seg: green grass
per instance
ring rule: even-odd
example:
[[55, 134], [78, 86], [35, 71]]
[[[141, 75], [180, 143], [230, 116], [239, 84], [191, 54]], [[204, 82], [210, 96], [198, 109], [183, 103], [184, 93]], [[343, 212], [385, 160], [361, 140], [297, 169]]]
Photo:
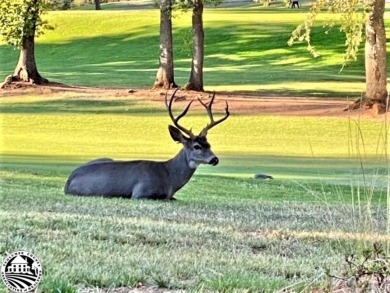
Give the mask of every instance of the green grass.
[[[35, 254], [42, 262], [45, 272], [40, 288], [41, 292], [73, 292], [78, 288], [110, 288], [135, 286], [140, 283], [161, 288], [182, 289], [198, 292], [211, 291], [236, 292], [273, 292], [286, 286], [301, 290], [314, 281], [313, 286], [322, 286], [324, 269], [340, 271], [345, 254], [357, 252], [371, 241], [386, 241], [386, 177], [388, 170], [384, 156], [384, 123], [372, 120], [355, 121], [343, 118], [323, 118], [244, 115], [233, 115], [209, 134], [209, 139], [221, 162], [217, 167], [201, 166], [188, 184], [177, 193], [178, 201], [172, 203], [64, 196], [63, 187], [67, 177], [78, 164], [95, 157], [167, 159], [181, 148], [171, 141], [166, 126], [169, 122], [163, 105], [120, 97], [99, 97], [73, 93], [54, 94], [1, 98], [2, 121], [0, 220], [0, 256], [24, 248]], [[206, 122], [204, 115], [194, 110], [184, 122], [198, 130]], [[250, 178], [258, 172], [274, 175], [274, 181], [258, 181]], [[369, 224], [366, 220], [368, 201], [372, 205]], [[5, 290], [0, 283], [0, 293]]]
[[[206, 41], [204, 77], [206, 89], [221, 91], [244, 91], [285, 95], [359, 97], [364, 89], [364, 69], [362, 57], [339, 74], [344, 48], [343, 36], [336, 28], [326, 35], [320, 23], [327, 16], [321, 16], [318, 25], [314, 30], [312, 39], [322, 57], [314, 60], [307, 52], [304, 43], [289, 47], [287, 41], [293, 28], [304, 20], [308, 9], [294, 10], [280, 7], [268, 8], [254, 6], [245, 8], [206, 8], [204, 16]], [[40, 71], [51, 80], [73, 85], [121, 87], [150, 87], [153, 83], [158, 64], [159, 44], [159, 11], [154, 9], [142, 10], [64, 11], [49, 12], [46, 16], [47, 20], [55, 26], [55, 30], [47, 32], [37, 40], [36, 53]], [[178, 13], [174, 19], [175, 76], [178, 84], [183, 85], [188, 81], [190, 68], [190, 48], [188, 44], [190, 33], [190, 13]], [[13, 71], [18, 55], [18, 51], [4, 45], [0, 45], [0, 75], [6, 76]]]
[[[361, 239], [331, 238], [332, 233], [356, 233], [360, 231], [359, 218], [348, 204], [326, 204], [308, 200], [306, 191], [286, 181], [264, 182], [216, 177], [195, 176], [179, 195], [180, 200], [174, 203], [142, 202], [114, 199], [68, 197], [63, 195], [61, 189], [66, 175], [71, 167], [56, 163], [49, 167], [38, 163], [31, 166], [19, 166], [4, 179], [1, 211], [1, 255], [22, 248], [31, 251], [41, 259], [46, 273], [40, 288], [44, 292], [54, 292], [59, 284], [68, 284], [67, 287], [108, 287], [131, 286], [141, 283], [167, 288], [226, 290], [255, 290], [261, 289], [272, 291], [299, 281], [306, 283], [319, 276], [321, 269], [328, 267], [338, 268], [345, 253], [356, 251], [361, 244]], [[378, 232], [383, 230], [384, 210], [377, 209], [374, 223]], [[35, 174], [22, 174], [32, 170]]]
[[[180, 148], [170, 139], [166, 126], [170, 122], [162, 103], [146, 105], [131, 99], [120, 97], [101, 97], [64, 94], [43, 99], [39, 96], [21, 99], [3, 98], [0, 107], [3, 114], [3, 156], [44, 156], [56, 159], [68, 156], [80, 161], [109, 154], [117, 158], [138, 158], [144, 156], [163, 159], [173, 155]], [[275, 156], [284, 157], [286, 167], [296, 165], [296, 158], [306, 158], [313, 161], [322, 160], [330, 163], [324, 168], [330, 170], [332, 165], [336, 165], [332, 171], [336, 173], [340, 171], [340, 165], [345, 165], [348, 171], [350, 167], [349, 159], [356, 153], [356, 142], [351, 141], [351, 136], [357, 137], [360, 130], [364, 138], [364, 156], [374, 161], [376, 157], [381, 158], [384, 152], [383, 146], [383, 123], [379, 121], [367, 120], [356, 121], [337, 118], [261, 116], [249, 115], [235, 115], [233, 110], [233, 115], [215, 131], [209, 134], [210, 143], [219, 147], [215, 150], [222, 157], [227, 157], [226, 164], [214, 169], [219, 173], [226, 173], [244, 176], [251, 176], [259, 166], [266, 171], [272, 171], [284, 177], [288, 175], [277, 170], [279, 165], [273, 163]], [[190, 127], [199, 130], [208, 122], [203, 112], [193, 112], [183, 120]], [[300, 175], [291, 174], [292, 169], [287, 170], [290, 178], [301, 178], [302, 174], [315, 179], [315, 170], [322, 167], [315, 163], [300, 170]], [[25, 128], [35, 129], [34, 133], [24, 133]], [[207, 173], [214, 168], [204, 168]], [[345, 163], [335, 162], [334, 157]], [[244, 162], [237, 165], [237, 161]]]
[[[25, 249], [35, 254], [44, 266], [44, 277], [38, 289], [42, 292], [74, 292], [79, 288], [109, 288], [137, 286], [141, 283], [150, 286], [199, 292], [274, 292], [289, 285], [298, 292], [311, 284], [316, 287], [324, 285], [324, 270], [340, 272], [345, 254], [356, 253], [373, 241], [389, 242], [386, 232], [388, 190], [388, 122], [366, 119], [237, 115], [233, 108], [231, 117], [207, 136], [220, 160], [218, 167], [201, 166], [188, 184], [176, 194], [178, 201], [172, 203], [64, 196], [63, 187], [69, 173], [82, 162], [99, 157], [112, 157], [116, 159], [168, 159], [181, 148], [170, 139], [166, 126], [170, 121], [162, 104], [141, 101], [122, 96], [101, 97], [97, 94], [47, 93], [42, 95], [2, 96], [0, 101], [1, 123], [0, 255], [4, 256], [16, 250]], [[306, 52], [305, 46], [288, 47], [286, 43], [291, 31], [305, 16], [307, 10], [250, 7], [205, 9], [206, 40], [205, 79], [206, 89], [312, 96], [359, 96], [364, 86], [362, 61], [352, 64], [338, 76], [344, 40], [338, 31], [326, 36], [319, 25], [314, 31], [314, 39], [323, 57], [314, 60]], [[138, 10], [49, 12], [46, 18], [57, 27], [37, 40], [37, 57], [40, 70], [48, 79], [74, 85], [121, 87], [149, 87], [153, 82], [158, 62], [158, 10]], [[183, 14], [174, 18], [176, 80], [182, 85], [187, 81], [190, 66], [189, 49], [185, 42], [189, 35], [190, 15]], [[17, 60], [17, 51], [0, 44], [0, 75], [10, 74]], [[182, 122], [198, 131], [207, 122], [203, 114], [194, 111]], [[252, 180], [254, 173], [266, 173], [276, 177], [271, 181]], [[0, 281], [0, 292], [6, 291]]]

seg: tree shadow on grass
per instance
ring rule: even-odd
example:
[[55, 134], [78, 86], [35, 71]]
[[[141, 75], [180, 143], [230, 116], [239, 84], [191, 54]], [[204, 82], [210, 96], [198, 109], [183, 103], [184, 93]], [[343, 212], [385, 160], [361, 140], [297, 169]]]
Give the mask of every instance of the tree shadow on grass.
[[[319, 26], [313, 29], [312, 41], [324, 56], [315, 60], [306, 50], [306, 44], [298, 44], [290, 48], [286, 43], [297, 23], [275, 23], [270, 24], [261, 21], [255, 26], [253, 22], [225, 25], [205, 23], [205, 32], [206, 38], [204, 79], [206, 87], [220, 86], [251, 85], [253, 90], [265, 90], [255, 86], [267, 86], [266, 91], [288, 95], [346, 95], [337, 89], [325, 87], [318, 91], [318, 83], [325, 84], [329, 81], [337, 81], [361, 85], [364, 80], [363, 58], [349, 65], [339, 74], [341, 59], [330, 61], [326, 59], [341, 56], [344, 51], [344, 39], [342, 34], [335, 29], [329, 34], [325, 34], [323, 28]], [[37, 43], [36, 47], [38, 66], [45, 77], [51, 80], [73, 85], [123, 87], [148, 87], [153, 84], [158, 65], [159, 44], [158, 27], [155, 34], [150, 34], [151, 28], [145, 27], [144, 33], [140, 32], [119, 35], [74, 39], [65, 43]], [[183, 85], [188, 81], [191, 61], [189, 45], [183, 41], [188, 37], [189, 27], [174, 29], [175, 67], [175, 76], [178, 84]], [[4, 65], [0, 74], [5, 75], [13, 70], [17, 57], [15, 51], [0, 45], [0, 63]], [[301, 88], [289, 89], [288, 83], [307, 83], [307, 87]]]
[[22, 102], [0, 103], [0, 113], [12, 113], [35, 114], [59, 114], [63, 113], [70, 114], [107, 114], [130, 115], [135, 115], [139, 116], [152, 114], [166, 113], [166, 109], [149, 106], [142, 106], [136, 101], [128, 100], [130, 99], [113, 101], [101, 100], [75, 99], [63, 98], [65, 99], [60, 99], [44, 101]]

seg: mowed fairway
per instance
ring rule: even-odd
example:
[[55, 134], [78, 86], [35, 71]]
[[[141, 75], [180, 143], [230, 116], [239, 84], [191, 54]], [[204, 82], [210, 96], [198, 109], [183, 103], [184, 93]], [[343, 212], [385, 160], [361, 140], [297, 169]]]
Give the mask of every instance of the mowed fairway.
[[[322, 57], [315, 60], [307, 51], [305, 44], [298, 44], [290, 48], [287, 43], [293, 29], [306, 18], [307, 9], [303, 9], [298, 11], [281, 7], [272, 8], [256, 7], [244, 8], [207, 8], [204, 14], [206, 46], [205, 51], [205, 86], [207, 90], [232, 91], [251, 91], [286, 95], [321, 96], [343, 96], [355, 98], [364, 90], [364, 67], [362, 58], [348, 66], [340, 73], [344, 43], [343, 35], [336, 28], [326, 34], [321, 22], [330, 19], [326, 16], [321, 16], [313, 32], [312, 40]], [[50, 80], [75, 85], [109, 87], [150, 87], [153, 83], [158, 65], [159, 43], [159, 11], [155, 9], [140, 10], [68, 11], [49, 12], [45, 17], [56, 29], [47, 32], [37, 40], [36, 52], [39, 69]], [[178, 84], [183, 85], [188, 81], [191, 62], [191, 14], [175, 12], [174, 28], [175, 77]], [[18, 52], [10, 47], [0, 44], [0, 76], [8, 75], [14, 69]]]
[[[314, 288], [324, 288], [329, 280], [325, 273], [342, 274], [345, 255], [352, 253], [360, 254], [376, 240], [389, 247], [388, 223], [389, 173], [388, 151], [389, 121], [385, 116], [378, 118], [342, 115], [332, 117], [290, 116], [241, 111], [240, 106], [231, 107], [232, 117], [209, 132], [208, 138], [221, 163], [217, 166], [201, 166], [187, 185], [176, 194], [177, 202], [165, 202], [65, 196], [62, 190], [67, 178], [78, 165], [95, 158], [167, 160], [181, 149], [169, 136], [167, 126], [170, 122], [161, 96], [156, 92], [152, 99], [130, 94], [126, 90], [68, 89], [62, 91], [45, 88], [0, 92], [1, 132], [0, 257], [17, 250], [31, 251], [41, 262], [45, 271], [38, 292], [103, 292], [124, 292], [117, 288], [143, 288], [193, 292], [277, 292], [287, 287], [291, 292], [308, 292]], [[307, 10], [295, 11], [278, 8], [268, 10], [261, 8], [206, 9], [205, 24], [207, 38], [205, 80], [207, 90], [248, 91], [259, 93], [355, 97], [363, 90], [362, 63], [354, 63], [337, 76], [344, 43], [338, 32], [332, 35], [334, 47], [325, 47], [326, 40], [320, 28], [315, 32], [324, 58], [313, 61], [303, 46], [289, 48], [286, 44], [290, 32], [304, 17]], [[38, 65], [44, 76], [51, 80], [73, 85], [130, 88], [146, 88], [152, 84], [158, 63], [158, 10], [112, 11], [52, 11], [45, 16], [57, 28], [39, 38], [37, 46]], [[175, 17], [176, 80], [183, 85], [188, 78], [190, 62], [187, 44], [190, 16], [185, 14]], [[0, 75], [10, 74], [16, 61], [17, 52], [0, 44]], [[198, 104], [182, 122], [197, 131], [209, 121]], [[257, 172], [272, 175], [276, 179], [266, 181], [252, 179]], [[216, 103], [217, 113], [223, 113], [223, 101]], [[175, 103], [178, 112], [188, 101]], [[0, 292], [7, 292], [1, 281]]]

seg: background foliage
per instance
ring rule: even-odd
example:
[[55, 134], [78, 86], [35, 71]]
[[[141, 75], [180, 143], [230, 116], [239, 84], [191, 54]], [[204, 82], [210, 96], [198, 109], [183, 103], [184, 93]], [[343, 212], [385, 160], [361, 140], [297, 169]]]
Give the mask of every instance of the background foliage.
[[0, 2], [0, 34], [5, 42], [15, 47], [19, 48], [22, 44], [22, 40], [23, 36], [30, 36], [34, 35], [38, 36], [42, 34], [44, 30], [52, 28], [47, 21], [42, 19], [42, 15], [44, 11], [48, 6], [48, 2], [44, 0], [5, 0]]

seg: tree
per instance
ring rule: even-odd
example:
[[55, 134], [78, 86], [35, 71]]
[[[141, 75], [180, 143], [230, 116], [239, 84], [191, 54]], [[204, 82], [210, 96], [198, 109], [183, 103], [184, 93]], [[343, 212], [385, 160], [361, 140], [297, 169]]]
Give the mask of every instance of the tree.
[[173, 50], [172, 23], [172, 0], [161, 0], [160, 7], [160, 56], [159, 61], [160, 65], [156, 75], [156, 79], [153, 87], [156, 88], [161, 87], [165, 89], [168, 89], [172, 87], [177, 87], [174, 80], [174, 73]]
[[376, 0], [372, 2], [372, 7], [367, 19], [366, 24], [365, 60], [366, 82], [366, 86], [365, 99], [369, 106], [376, 104], [381, 104], [385, 107], [388, 103], [387, 79], [386, 50], [386, 36], [384, 20], [385, 0]]
[[41, 16], [44, 10], [45, 6], [44, 0], [2, 0], [0, 3], [0, 34], [6, 43], [20, 49], [20, 53], [19, 60], [12, 76], [7, 78], [8, 81], [24, 81], [36, 84], [43, 84], [49, 81], [39, 74], [36, 64], [35, 57], [35, 37], [42, 33], [43, 29], [50, 28], [46, 22], [42, 20]]
[[193, 0], [189, 2], [192, 7], [192, 59], [190, 77], [188, 82], [185, 87], [188, 90], [203, 91], [203, 75], [204, 53], [204, 46], [205, 40], [204, 36], [203, 19], [203, 15], [204, 3], [212, 4], [215, 6], [219, 5], [223, 0]]
[[94, 0], [95, 6], [95, 10], [101, 10], [101, 1], [99, 0]]
[[310, 38], [311, 28], [318, 14], [323, 8], [327, 7], [331, 13], [341, 13], [341, 20], [340, 29], [345, 33], [346, 39], [346, 51], [344, 55], [344, 66], [351, 58], [356, 60], [359, 47], [363, 39], [363, 31], [365, 27], [365, 66], [366, 88], [363, 98], [358, 100], [350, 108], [355, 108], [363, 106], [379, 108], [384, 111], [388, 106], [387, 78], [386, 65], [386, 38], [384, 20], [385, 0], [334, 0], [330, 2], [326, 0], [319, 0], [313, 5], [305, 22], [297, 27], [293, 32], [288, 44], [292, 45], [297, 40], [303, 40], [307, 42], [309, 51], [316, 56], [317, 52], [310, 42]]
[[193, 43], [192, 50], [192, 60], [190, 77], [188, 82], [185, 87], [188, 90], [203, 91], [203, 74], [204, 52], [204, 40], [203, 17], [203, 0], [193, 0], [192, 4], [193, 8], [192, 15], [192, 39]]

